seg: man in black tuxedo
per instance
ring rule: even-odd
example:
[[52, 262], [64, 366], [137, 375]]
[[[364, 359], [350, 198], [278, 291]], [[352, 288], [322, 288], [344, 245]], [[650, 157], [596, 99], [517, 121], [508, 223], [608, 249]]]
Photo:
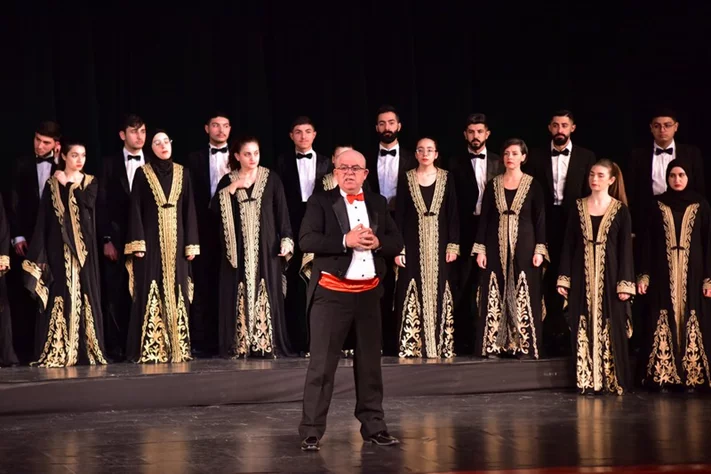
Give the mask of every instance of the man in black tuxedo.
[[21, 264], [27, 252], [33, 232], [41, 198], [46, 182], [55, 172], [59, 158], [61, 135], [60, 127], [56, 122], [47, 121], [39, 124], [34, 135], [34, 157], [24, 157], [17, 160], [12, 175], [12, 186], [10, 199], [6, 201], [10, 205], [9, 214], [13, 251], [11, 258], [11, 268], [15, 269], [8, 274], [8, 292], [13, 295], [10, 299], [14, 344], [20, 363], [27, 363], [33, 361], [41, 348], [34, 348], [34, 336], [37, 306], [24, 288]]
[[301, 449], [307, 451], [318, 450], [326, 427], [327, 415], [333, 391], [335, 374], [341, 355], [341, 348], [352, 325], [355, 329], [356, 339], [354, 372], [357, 397], [355, 415], [361, 423], [361, 434], [364, 440], [385, 446], [399, 444], [398, 440], [388, 434], [382, 406], [383, 390], [380, 354], [380, 300], [383, 295], [382, 281], [386, 268], [403, 247], [403, 239], [388, 211], [385, 199], [376, 193], [364, 192], [362, 186], [368, 173], [364, 156], [353, 149], [338, 155], [335, 174], [339, 186], [330, 191], [315, 194], [309, 199], [300, 232], [299, 241], [303, 251], [315, 254], [307, 299], [310, 317], [311, 355], [305, 383], [302, 420], [299, 429], [302, 440]]
[[[289, 135], [294, 145], [294, 149], [279, 156], [275, 164], [275, 171], [282, 180], [288, 204], [291, 227], [295, 234], [299, 231], [305, 211], [307, 202], [314, 191], [315, 183], [333, 170], [331, 157], [313, 151], [313, 143], [317, 134], [316, 128], [309, 117], [301, 116], [296, 118], [292, 124]], [[287, 267], [287, 290], [285, 304], [287, 315], [287, 328], [292, 346], [303, 354], [308, 353], [308, 327], [305, 310], [306, 304], [306, 284], [300, 276], [300, 264], [304, 253], [296, 243], [294, 251], [293, 263]]]
[[[200, 242], [220, 242], [220, 223], [217, 215], [209, 209], [210, 202], [215, 193], [218, 184], [225, 174], [230, 172], [229, 161], [230, 151], [228, 145], [231, 128], [229, 117], [224, 112], [216, 111], [209, 114], [203, 128], [209, 139], [209, 143], [200, 150], [190, 153], [184, 163], [190, 175], [193, 191], [198, 224], [198, 229]], [[195, 355], [215, 356], [218, 351], [218, 318], [220, 251], [220, 245], [203, 245], [200, 258], [194, 260], [192, 264], [194, 277], [195, 293], [191, 317], [191, 329]]]
[[485, 115], [480, 113], [468, 115], [464, 131], [464, 137], [467, 143], [467, 154], [450, 159], [449, 167], [455, 180], [460, 223], [460, 242], [462, 256], [457, 262], [455, 302], [455, 334], [456, 352], [460, 354], [471, 353], [473, 349], [476, 308], [476, 291], [479, 273], [475, 257], [470, 256], [477, 230], [484, 190], [487, 184], [497, 175], [503, 172], [503, 166], [500, 156], [487, 149], [487, 141], [491, 133]]
[[633, 227], [633, 233], [638, 234], [644, 227], [644, 217], [651, 211], [650, 206], [654, 201], [654, 196], [661, 194], [667, 190], [666, 172], [667, 164], [676, 158], [686, 162], [689, 167], [689, 180], [688, 187], [698, 193], [705, 196], [705, 185], [703, 161], [700, 149], [695, 146], [675, 142], [675, 135], [679, 127], [676, 113], [671, 110], [665, 109], [654, 112], [649, 126], [654, 139], [653, 145], [633, 150], [624, 177], [628, 184], [628, 195]]
[[552, 139], [549, 147], [532, 151], [525, 171], [533, 176], [542, 185], [546, 206], [546, 231], [550, 261], [544, 279], [544, 296], [547, 315], [544, 324], [544, 346], [549, 356], [570, 354], [570, 342], [568, 326], [563, 316], [563, 300], [557, 291], [556, 284], [560, 259], [560, 251], [568, 215], [576, 205], [576, 200], [590, 194], [588, 175], [596, 160], [595, 153], [572, 143], [571, 136], [576, 127], [573, 115], [569, 110], [560, 110], [553, 113], [548, 128]]
[[103, 160], [98, 192], [97, 217], [98, 234], [102, 240], [104, 258], [101, 265], [103, 289], [102, 308], [103, 306], [106, 352], [115, 363], [124, 359], [130, 317], [131, 297], [129, 290], [128, 273], [125, 267], [124, 246], [126, 240], [132, 183], [137, 169], [147, 163], [142, 149], [146, 140], [146, 126], [142, 118], [134, 114], [129, 114], [123, 117], [120, 127], [119, 136], [124, 145], [120, 152]]
[[[376, 130], [379, 140], [378, 153], [368, 159], [368, 181], [372, 190], [386, 198], [391, 216], [394, 216], [398, 183], [407, 171], [416, 168], [418, 164], [413, 154], [400, 145], [398, 137], [402, 127], [399, 114], [393, 106], [385, 105], [378, 109], [376, 119]], [[388, 265], [388, 269], [383, 281], [385, 296], [382, 300], [382, 327], [383, 340], [382, 345], [384, 353], [388, 355], [397, 355], [398, 349], [398, 340], [397, 333], [398, 321], [393, 312], [393, 298], [395, 283], [395, 274], [392, 266]]]

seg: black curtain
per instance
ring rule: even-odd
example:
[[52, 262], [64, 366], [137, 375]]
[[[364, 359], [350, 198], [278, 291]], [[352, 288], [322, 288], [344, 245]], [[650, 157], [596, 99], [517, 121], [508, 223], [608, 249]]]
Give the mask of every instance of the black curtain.
[[694, 143], [709, 151], [703, 139], [711, 124], [707, 112], [711, 103], [706, 72], [711, 64], [710, 35], [704, 11], [667, 2], [664, 9], [587, 6], [560, 2], [423, 2], [397, 0], [371, 1], [325, 3], [256, 1], [169, 7], [121, 4], [122, 10], [99, 7], [69, 12], [64, 4], [5, 6], [0, 25], [3, 164], [32, 152], [33, 129], [40, 120], [57, 119], [66, 134], [86, 139], [89, 149], [88, 171], [98, 171], [99, 157], [119, 150], [118, 125], [121, 113], [136, 112], [150, 124], [167, 129], [174, 140], [174, 154], [178, 157], [207, 144], [203, 126], [207, 112], [218, 107], [232, 117], [233, 133], [255, 133], [262, 141], [263, 164], [271, 165], [277, 153], [290, 148], [289, 125], [296, 115], [309, 114], [317, 125], [316, 150], [329, 155], [335, 142], [346, 140], [367, 153], [375, 147], [375, 109], [385, 102], [401, 110], [403, 144], [413, 149], [416, 138], [426, 133], [439, 139], [441, 155], [446, 157], [463, 149], [462, 122], [469, 112], [484, 111], [492, 120], [491, 142], [495, 149], [507, 137], [520, 136], [532, 145], [544, 145], [549, 139], [546, 127], [552, 109], [571, 108], [579, 123], [573, 141], [623, 163], [632, 147], [651, 143], [648, 112], [656, 105], [673, 106], [680, 114], [679, 141]]

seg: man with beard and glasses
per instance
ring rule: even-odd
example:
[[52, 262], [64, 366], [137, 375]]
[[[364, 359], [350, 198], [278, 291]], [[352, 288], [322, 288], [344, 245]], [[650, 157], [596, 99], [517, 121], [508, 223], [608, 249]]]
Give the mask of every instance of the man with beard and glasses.
[[475, 113], [468, 116], [463, 134], [467, 144], [467, 152], [450, 160], [449, 167], [455, 182], [459, 211], [461, 256], [455, 264], [458, 268], [455, 272], [455, 353], [460, 354], [472, 353], [474, 337], [474, 318], [476, 314], [476, 290], [479, 274], [475, 256], [470, 256], [481, 212], [482, 199], [486, 185], [497, 175], [504, 171], [500, 156], [493, 152], [487, 150], [487, 141], [491, 133], [485, 114]]
[[546, 351], [549, 356], [565, 355], [570, 352], [569, 330], [563, 315], [564, 300], [558, 293], [556, 289], [562, 239], [568, 215], [576, 204], [576, 200], [589, 194], [588, 173], [596, 161], [595, 153], [572, 143], [571, 134], [575, 131], [576, 126], [572, 112], [568, 110], [560, 110], [553, 113], [548, 128], [552, 138], [550, 147], [532, 151], [525, 171], [532, 176], [542, 185], [545, 199], [546, 232], [550, 262], [544, 278], [544, 297], [547, 314], [544, 323], [544, 338]]
[[[386, 198], [390, 214], [394, 218], [398, 182], [404, 178], [406, 172], [417, 167], [418, 163], [413, 154], [401, 146], [398, 139], [402, 124], [398, 113], [392, 105], [384, 105], [378, 109], [376, 119], [376, 130], [379, 140], [379, 148], [377, 154], [367, 159], [367, 166], [370, 171], [367, 178], [372, 190]], [[397, 355], [398, 350], [397, 337], [397, 321], [393, 313], [393, 298], [395, 283], [395, 275], [392, 266], [388, 266], [383, 283], [385, 294], [381, 301], [382, 305], [382, 326], [383, 350], [385, 355]]]

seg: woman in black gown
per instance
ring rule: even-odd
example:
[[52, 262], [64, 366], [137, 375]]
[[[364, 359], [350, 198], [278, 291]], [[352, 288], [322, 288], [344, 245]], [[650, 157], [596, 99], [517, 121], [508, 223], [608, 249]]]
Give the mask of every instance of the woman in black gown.
[[454, 356], [454, 337], [453, 302], [449, 279], [450, 265], [459, 255], [459, 220], [453, 179], [448, 172], [435, 166], [438, 155], [436, 142], [430, 138], [422, 138], [417, 142], [416, 155], [419, 165], [416, 169], [408, 171], [399, 183], [395, 214], [395, 221], [404, 238], [405, 246], [400, 256], [396, 257], [395, 262], [398, 267], [395, 304], [395, 313], [400, 319], [399, 342], [399, 357], [449, 358]]
[[280, 178], [268, 169], [260, 166], [259, 144], [256, 138], [246, 136], [232, 146], [231, 171], [221, 179], [210, 207], [220, 215], [222, 234], [222, 255], [220, 271], [219, 322], [220, 353], [223, 357], [234, 358], [250, 356], [274, 357], [295, 355], [288, 340], [284, 307], [284, 273], [287, 263], [293, 254], [294, 244], [284, 189]]
[[690, 390], [710, 384], [711, 380], [707, 350], [706, 325], [708, 300], [711, 294], [711, 210], [705, 198], [688, 188], [689, 177], [687, 173], [691, 168], [677, 158], [668, 164], [666, 175], [668, 187], [667, 191], [659, 196], [651, 214], [648, 218], [649, 224], [643, 237], [643, 255], [638, 282], [638, 290], [641, 295], [649, 293], [652, 323], [643, 361], [646, 367], [644, 385], [663, 389], [683, 386]]
[[10, 306], [8, 299], [7, 283], [5, 277], [6, 273], [10, 270], [10, 259], [9, 255], [10, 245], [10, 232], [2, 198], [0, 195], [0, 366], [9, 366], [19, 364], [18, 360], [13, 347]]
[[558, 292], [567, 299], [567, 315], [576, 356], [576, 383], [582, 394], [609, 393], [620, 394], [631, 389], [631, 374], [627, 340], [632, 334], [630, 298], [636, 294], [634, 282], [631, 225], [622, 175], [617, 164], [605, 159], [597, 162], [589, 172], [589, 183], [592, 193], [587, 197], [578, 200], [568, 220], [557, 281]]
[[483, 356], [507, 354], [527, 358], [539, 359], [542, 340], [543, 305], [541, 287], [543, 264], [548, 257], [545, 232], [545, 206], [542, 188], [531, 176], [522, 172], [521, 166], [526, 160], [528, 151], [526, 143], [519, 139], [508, 139], [501, 148], [505, 172], [492, 180], [484, 191], [480, 221], [475, 242], [472, 249], [472, 255], [477, 255], [477, 264], [482, 270], [477, 305], [479, 313], [474, 354]]
[[172, 141], [165, 131], [158, 130], [148, 135], [152, 153], [146, 164], [136, 171], [132, 187], [130, 217], [125, 252], [127, 256], [126, 265], [129, 271], [129, 288], [133, 298], [132, 312], [127, 345], [127, 356], [129, 360], [140, 363], [182, 362], [192, 360], [189, 327], [189, 310], [193, 294], [193, 285], [190, 274], [190, 262], [200, 253], [195, 208], [189, 175], [182, 166], [172, 162]]
[[38, 361], [32, 364], [44, 367], [68, 367], [79, 363], [106, 364], [103, 343], [103, 320], [101, 307], [97, 244], [95, 228], [95, 208], [98, 186], [96, 178], [82, 172], [86, 159], [86, 147], [79, 142], [67, 140], [63, 144], [59, 170], [47, 182], [43, 191], [36, 224], [27, 258], [22, 265], [25, 275], [25, 285], [39, 303], [41, 310], [36, 328], [36, 350], [41, 348]]

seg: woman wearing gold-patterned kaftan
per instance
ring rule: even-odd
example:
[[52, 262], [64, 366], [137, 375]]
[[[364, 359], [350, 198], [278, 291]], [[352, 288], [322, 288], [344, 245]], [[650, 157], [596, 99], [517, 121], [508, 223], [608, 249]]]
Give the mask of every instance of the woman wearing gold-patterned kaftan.
[[199, 252], [196, 216], [189, 175], [182, 166], [172, 162], [171, 141], [165, 132], [157, 131], [149, 136], [154, 156], [136, 172], [132, 188], [129, 229], [125, 249], [129, 271], [129, 283], [133, 301], [126, 356], [132, 361], [142, 363], [182, 362], [191, 360], [191, 349], [189, 329], [189, 308], [192, 300], [193, 286], [190, 276], [190, 262]]
[[709, 300], [703, 297], [711, 295], [711, 210], [705, 198], [688, 187], [690, 167], [679, 160], [674, 160], [669, 163], [666, 174], [668, 187], [666, 192], [658, 196], [651, 215], [647, 217], [649, 224], [643, 237], [643, 256], [638, 279], [638, 288], [641, 294], [649, 294], [651, 311], [649, 315], [650, 329], [643, 361], [646, 368], [645, 385], [663, 388], [682, 385], [689, 389], [707, 385], [711, 382], [711, 377], [707, 352], [709, 343], [706, 337]]
[[396, 205], [395, 220], [402, 233], [405, 245], [401, 255], [395, 259], [398, 268], [395, 303], [395, 313], [399, 321], [399, 357], [449, 358], [454, 356], [454, 337], [453, 300], [449, 277], [451, 263], [459, 254], [459, 222], [453, 177], [446, 171], [435, 167], [433, 162], [437, 155], [434, 141], [424, 137], [417, 143], [416, 156], [419, 163], [418, 168], [407, 172], [400, 181]]
[[23, 263], [25, 285], [39, 303], [40, 309], [36, 330], [35, 349], [41, 351], [35, 364], [44, 367], [66, 367], [81, 363], [106, 364], [103, 345], [103, 332], [97, 245], [95, 229], [95, 207], [98, 185], [93, 176], [81, 173], [86, 155], [85, 147], [77, 143], [69, 142], [63, 145], [62, 159], [66, 161], [66, 168], [48, 180], [43, 191], [35, 228], [27, 258]]
[[294, 247], [285, 193], [280, 178], [269, 169], [259, 166], [259, 146], [256, 138], [244, 138], [233, 144], [231, 161], [232, 171], [221, 179], [211, 205], [212, 210], [220, 215], [222, 252], [220, 272], [219, 329], [219, 346], [221, 356], [226, 358], [294, 356], [287, 333], [284, 303], [284, 273]]
[[520, 165], [526, 159], [527, 147], [521, 139], [511, 139], [504, 143], [502, 155], [506, 171], [492, 180], [484, 191], [480, 221], [472, 253], [477, 255], [477, 264], [482, 268], [478, 298], [479, 315], [475, 343], [475, 355], [484, 356], [509, 354], [524, 358], [539, 358], [541, 354], [543, 307], [541, 287], [543, 264], [547, 257], [545, 229], [545, 203], [541, 187], [531, 176], [521, 172]]
[[632, 333], [630, 298], [636, 293], [634, 282], [631, 223], [619, 167], [608, 160], [602, 160], [592, 167], [589, 180], [593, 195], [577, 200], [567, 222], [557, 284], [560, 293], [567, 298], [567, 316], [576, 358], [576, 377], [578, 390], [584, 394], [603, 393], [621, 394], [631, 389], [632, 377], [628, 354], [628, 339]]

